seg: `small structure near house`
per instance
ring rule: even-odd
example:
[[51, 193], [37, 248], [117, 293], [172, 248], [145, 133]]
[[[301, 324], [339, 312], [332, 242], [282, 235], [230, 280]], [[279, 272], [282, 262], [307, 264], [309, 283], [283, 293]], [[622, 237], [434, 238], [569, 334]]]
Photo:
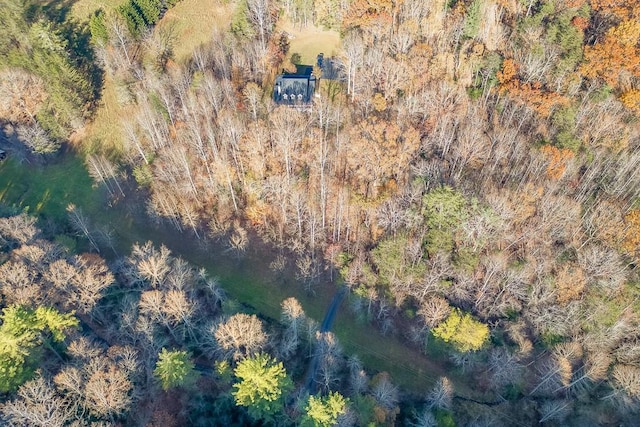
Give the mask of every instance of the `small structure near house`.
[[1, 150], [0, 151], [0, 161], [4, 160], [5, 158], [6, 160], [7, 155], [5, 151]]
[[313, 67], [308, 65], [296, 65], [297, 69], [295, 73], [290, 73], [284, 72], [276, 77], [273, 95], [273, 100], [278, 104], [297, 106], [308, 104], [311, 102], [316, 89], [316, 77], [312, 75]]

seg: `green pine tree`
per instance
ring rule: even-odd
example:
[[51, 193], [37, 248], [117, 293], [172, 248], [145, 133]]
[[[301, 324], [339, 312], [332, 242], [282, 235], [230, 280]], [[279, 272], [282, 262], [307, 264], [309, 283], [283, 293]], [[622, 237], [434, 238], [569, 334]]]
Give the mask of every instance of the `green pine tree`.
[[195, 365], [190, 359], [186, 351], [178, 351], [180, 350], [169, 351], [164, 347], [159, 354], [159, 359], [154, 370], [154, 374], [161, 383], [163, 389], [167, 390], [170, 388], [183, 386], [191, 384], [196, 379]]
[[305, 410], [306, 412], [301, 421], [301, 426], [316, 427], [329, 427], [336, 424], [339, 416], [345, 413], [349, 400], [345, 398], [338, 392], [330, 392], [328, 396], [320, 397], [310, 396]]
[[0, 392], [10, 392], [15, 390], [23, 383], [30, 379], [38, 366], [43, 344], [51, 340], [59, 342], [65, 339], [65, 330], [78, 326], [78, 321], [72, 313], [62, 314], [53, 308], [39, 307], [35, 310], [27, 307], [14, 305], [3, 309], [2, 324], [0, 328]]
[[237, 405], [247, 407], [250, 416], [256, 420], [261, 419], [268, 421], [283, 410], [285, 396], [293, 387], [292, 381], [288, 376], [282, 363], [266, 354], [262, 353], [239, 362], [234, 372], [239, 381], [233, 385], [235, 389], [232, 393]]
[[466, 352], [479, 350], [487, 341], [489, 337], [489, 329], [487, 325], [472, 318], [469, 313], [463, 313], [458, 309], [454, 309], [445, 321], [438, 325], [432, 332], [434, 336], [452, 344], [456, 349], [462, 352]]

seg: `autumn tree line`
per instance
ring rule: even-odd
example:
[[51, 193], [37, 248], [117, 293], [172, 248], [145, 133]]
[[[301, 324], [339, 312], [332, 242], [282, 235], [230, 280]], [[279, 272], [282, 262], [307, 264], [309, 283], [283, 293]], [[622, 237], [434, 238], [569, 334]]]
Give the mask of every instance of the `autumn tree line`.
[[[638, 269], [640, 254], [639, 157], [640, 38], [639, 11], [632, 0], [473, 1], [415, 0], [290, 1], [250, 0], [233, 2], [234, 12], [228, 27], [216, 28], [209, 44], [201, 46], [184, 65], [172, 60], [172, 37], [151, 27], [139, 32], [122, 13], [97, 12], [90, 27], [96, 62], [117, 87], [118, 102], [134, 112], [117, 126], [123, 141], [119, 156], [97, 150], [86, 158], [90, 172], [115, 195], [122, 170], [149, 192], [148, 211], [198, 239], [219, 238], [241, 256], [253, 234], [296, 255], [287, 261], [310, 292], [320, 292], [319, 279], [330, 269], [352, 290], [348, 302], [357, 314], [387, 333], [401, 335], [433, 357], [445, 355], [451, 371], [476, 379], [471, 385], [486, 405], [456, 398], [455, 377], [440, 379], [412, 420], [420, 426], [451, 419], [463, 424], [507, 425], [532, 421], [579, 425], [628, 423], [640, 407]], [[288, 41], [278, 28], [283, 16], [301, 25], [312, 24], [341, 31], [341, 80], [323, 81], [310, 112], [275, 106], [270, 100], [275, 73], [289, 61]], [[167, 339], [179, 346], [194, 338], [193, 324], [162, 313], [170, 289], [153, 288], [143, 301], [155, 301], [154, 321], [166, 329], [180, 325]], [[395, 405], [373, 404], [378, 422], [392, 422]], [[150, 361], [161, 353], [163, 346], [147, 347]], [[276, 367], [267, 356], [253, 360], [262, 367]], [[327, 381], [322, 399], [329, 399], [332, 381]], [[200, 303], [197, 291], [185, 304]], [[26, 76], [35, 80], [40, 74], [31, 70]], [[236, 349], [226, 356], [237, 361]]]

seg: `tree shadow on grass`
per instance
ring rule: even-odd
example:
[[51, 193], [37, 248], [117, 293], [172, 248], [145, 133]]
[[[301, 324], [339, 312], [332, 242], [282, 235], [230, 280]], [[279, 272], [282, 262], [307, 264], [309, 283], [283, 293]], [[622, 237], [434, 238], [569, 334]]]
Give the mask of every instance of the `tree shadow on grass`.
[[94, 48], [91, 42], [91, 33], [87, 22], [79, 22], [71, 17], [71, 11], [74, 4], [77, 0], [52, 0], [50, 1], [35, 2], [25, 7], [25, 19], [29, 24], [42, 20], [53, 23], [56, 31], [66, 42], [66, 49], [74, 66], [86, 79], [91, 84], [92, 92], [91, 99], [86, 100], [88, 104], [88, 114], [92, 114], [98, 105], [100, 98], [104, 81], [104, 70], [99, 66]]

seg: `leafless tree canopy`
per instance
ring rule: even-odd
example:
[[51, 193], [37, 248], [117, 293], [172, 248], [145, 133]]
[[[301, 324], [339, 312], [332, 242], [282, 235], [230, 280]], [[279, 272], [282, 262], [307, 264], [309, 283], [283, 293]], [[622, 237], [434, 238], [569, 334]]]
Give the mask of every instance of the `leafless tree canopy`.
[[257, 316], [240, 313], [230, 317], [215, 328], [214, 335], [221, 353], [227, 358], [237, 359], [250, 356], [257, 353], [267, 345], [268, 341], [268, 337], [263, 328], [262, 322]]

